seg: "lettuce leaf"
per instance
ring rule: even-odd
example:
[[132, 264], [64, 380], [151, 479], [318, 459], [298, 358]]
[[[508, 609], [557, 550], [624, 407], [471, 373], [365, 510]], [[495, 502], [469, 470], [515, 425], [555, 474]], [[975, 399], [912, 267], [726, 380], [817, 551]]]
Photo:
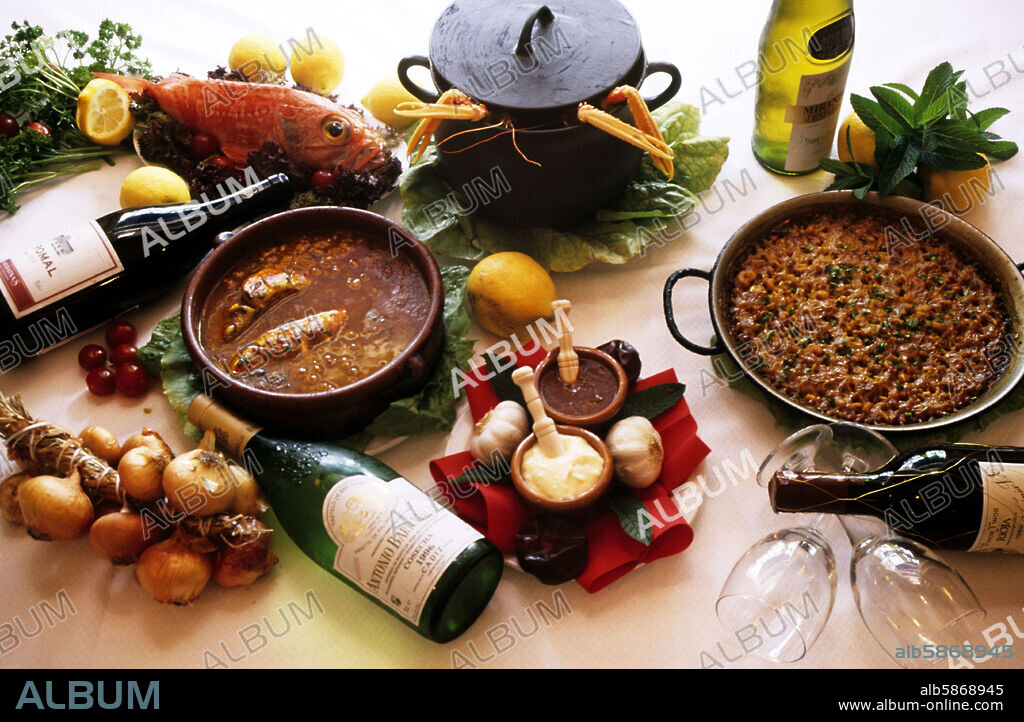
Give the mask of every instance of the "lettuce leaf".
[[[712, 138], [699, 136], [700, 111], [694, 106], [677, 102], [667, 104], [652, 114], [675, 155], [676, 177], [669, 183], [646, 156], [634, 180], [614, 203], [598, 212], [594, 220], [570, 231], [541, 227], [509, 229], [490, 222], [476, 214], [459, 214], [457, 207], [470, 207], [468, 200], [444, 181], [437, 169], [438, 157], [433, 147], [403, 175], [399, 185], [403, 201], [402, 218], [405, 225], [436, 254], [473, 261], [496, 252], [514, 250], [526, 253], [550, 270], [568, 272], [577, 270], [592, 262], [621, 264], [641, 254], [665, 226], [666, 220], [682, 216], [696, 205], [698, 194], [710, 188], [728, 157], [728, 138]], [[435, 203], [446, 198], [453, 202]]]
[[[416, 434], [432, 430], [450, 430], [454, 422], [458, 397], [453, 393], [452, 371], [456, 366], [465, 371], [473, 354], [473, 340], [468, 338], [470, 323], [465, 304], [466, 284], [470, 269], [463, 266], [449, 266], [441, 269], [445, 290], [443, 351], [434, 375], [422, 390], [414, 396], [395, 401], [364, 431], [341, 440], [344, 445], [359, 449], [364, 449], [375, 436], [386, 438]], [[156, 375], [161, 378], [165, 397], [178, 416], [186, 434], [193, 438], [201, 438], [201, 432], [187, 421], [188, 409], [194, 398], [204, 390], [202, 376], [189, 355], [181, 336], [180, 317], [174, 316], [158, 323], [150, 340], [139, 352], [150, 364], [155, 357], [160, 360]]]

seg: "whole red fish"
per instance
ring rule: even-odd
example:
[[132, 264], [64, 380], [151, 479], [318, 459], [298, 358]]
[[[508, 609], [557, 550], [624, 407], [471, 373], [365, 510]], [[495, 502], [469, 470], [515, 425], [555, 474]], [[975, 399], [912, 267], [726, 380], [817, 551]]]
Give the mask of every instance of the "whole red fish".
[[217, 141], [223, 153], [237, 164], [245, 166], [249, 152], [260, 149], [266, 141], [278, 142], [293, 165], [308, 171], [341, 168], [354, 171], [371, 171], [390, 162], [382, 139], [357, 113], [314, 93], [274, 85], [194, 78], [180, 74], [173, 74], [155, 82], [137, 78], [97, 73], [95, 75], [115, 82], [130, 92], [146, 92], [154, 98], [162, 110], [193, 132], [210, 135]]

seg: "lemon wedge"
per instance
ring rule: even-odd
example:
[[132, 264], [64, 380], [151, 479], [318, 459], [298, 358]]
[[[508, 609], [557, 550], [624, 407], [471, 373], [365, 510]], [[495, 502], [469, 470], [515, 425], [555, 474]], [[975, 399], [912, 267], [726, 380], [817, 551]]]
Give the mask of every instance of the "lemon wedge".
[[117, 145], [131, 133], [134, 121], [130, 111], [130, 100], [128, 95], [117, 83], [104, 79], [94, 79], [88, 83], [78, 96], [76, 112], [76, 122], [84, 134], [95, 144], [108, 146]]

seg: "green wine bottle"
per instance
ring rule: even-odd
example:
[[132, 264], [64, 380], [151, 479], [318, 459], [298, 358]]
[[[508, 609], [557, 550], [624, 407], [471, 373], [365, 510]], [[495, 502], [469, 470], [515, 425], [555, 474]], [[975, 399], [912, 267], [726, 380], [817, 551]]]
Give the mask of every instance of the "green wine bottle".
[[374, 458], [337, 445], [281, 439], [266, 435], [260, 428], [244, 422], [202, 394], [190, 405], [189, 420], [203, 430], [213, 430], [222, 446], [241, 461], [255, 477], [286, 534], [315, 562], [433, 641], [441, 643], [455, 639], [473, 623], [489, 602], [503, 571], [503, 558], [496, 546], [446, 508]]
[[830, 155], [850, 64], [854, 41], [854, 18], [852, 0], [774, 0], [771, 12], [761, 36], [758, 60], [759, 69], [753, 140], [753, 151], [759, 162], [771, 171], [787, 175], [801, 175], [814, 171], [822, 159]]

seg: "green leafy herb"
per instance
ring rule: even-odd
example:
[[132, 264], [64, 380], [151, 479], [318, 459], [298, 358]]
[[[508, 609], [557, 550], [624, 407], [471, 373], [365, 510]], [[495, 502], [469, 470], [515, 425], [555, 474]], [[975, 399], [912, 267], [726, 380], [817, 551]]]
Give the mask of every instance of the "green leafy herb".
[[649, 419], [654, 418], [675, 406], [683, 397], [686, 386], [680, 383], [670, 382], [656, 385], [629, 395], [616, 417], [618, 419], [627, 418], [633, 416], [642, 416]]
[[[851, 94], [851, 104], [858, 117], [875, 133], [877, 167], [825, 158], [819, 166], [836, 177], [826, 190], [852, 190], [857, 198], [862, 198], [871, 190], [884, 195], [895, 194], [920, 198], [923, 191], [915, 172], [920, 164], [947, 170], [969, 170], [984, 167], [987, 158], [1004, 161], [1017, 153], [1018, 146], [989, 131], [990, 125], [1010, 111], [1004, 108], [991, 108], [974, 113], [967, 109], [967, 83], [961, 79], [964, 71], [955, 71], [949, 61], [939, 65], [930, 72], [919, 94], [903, 84], [893, 83], [869, 88], [874, 99]], [[845, 144], [853, 158], [853, 150], [848, 133], [837, 142]]]
[[178, 317], [172, 317], [161, 321], [156, 325], [148, 342], [138, 350], [137, 360], [149, 373], [158, 378], [161, 376], [161, 359], [174, 340], [180, 337], [180, 321]]
[[130, 25], [103, 20], [93, 41], [85, 31], [63, 30], [50, 37], [41, 28], [24, 21], [11, 23], [12, 32], [0, 40], [0, 66], [7, 68], [0, 96], [0, 109], [17, 117], [20, 123], [41, 122], [51, 131], [48, 137], [24, 130], [13, 138], [0, 137], [0, 209], [13, 214], [18, 208], [14, 197], [31, 187], [61, 177], [94, 170], [100, 167], [98, 158], [110, 162], [111, 153], [132, 152], [126, 142], [120, 149], [92, 145], [78, 128], [75, 118], [78, 92], [92, 79], [93, 71], [116, 72], [135, 75], [148, 75], [150, 64], [136, 54], [142, 38], [132, 33]]
[[622, 528], [629, 536], [645, 545], [649, 546], [653, 540], [653, 531], [654, 525], [650, 515], [643, 503], [630, 491], [622, 487], [614, 487], [606, 493], [604, 498], [610, 508], [617, 516]]

